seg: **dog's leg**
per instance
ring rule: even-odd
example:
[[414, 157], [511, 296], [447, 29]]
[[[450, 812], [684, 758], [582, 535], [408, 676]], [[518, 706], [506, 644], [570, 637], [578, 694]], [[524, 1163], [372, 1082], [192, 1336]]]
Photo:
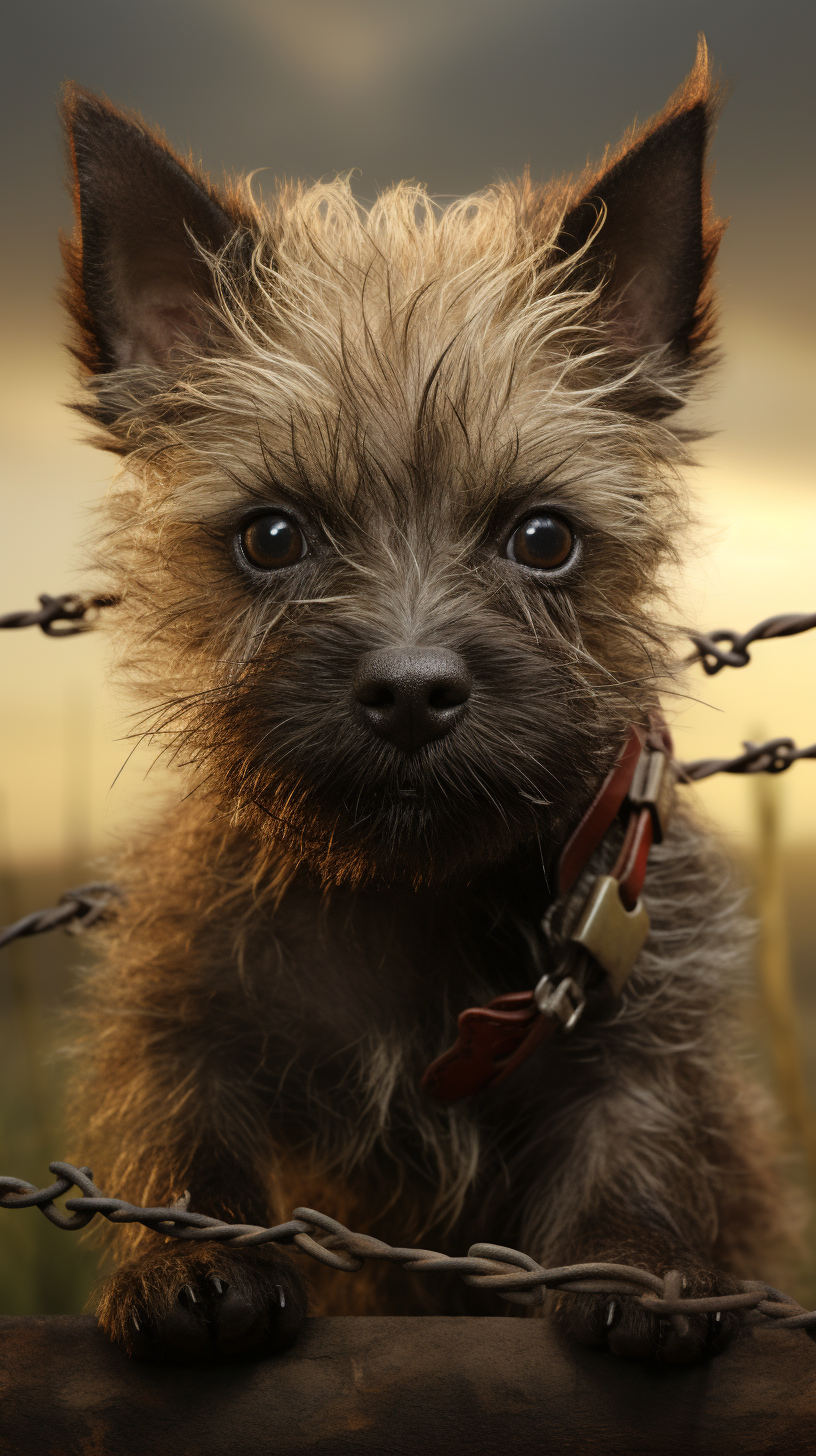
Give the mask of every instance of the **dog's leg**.
[[[553, 1306], [559, 1323], [580, 1342], [608, 1349], [618, 1355], [638, 1360], [656, 1360], [671, 1364], [690, 1364], [718, 1352], [738, 1332], [739, 1316], [733, 1313], [685, 1315], [674, 1321], [651, 1314], [637, 1295], [564, 1294], [557, 1297]], [[606, 1208], [589, 1215], [576, 1229], [565, 1263], [600, 1262], [635, 1266], [663, 1277], [673, 1271], [678, 1277], [667, 1292], [673, 1298], [732, 1294], [738, 1287], [732, 1277], [715, 1266], [711, 1249], [692, 1234], [687, 1240], [681, 1232], [644, 1211], [621, 1203], [613, 1193]]]
[[[105, 1191], [141, 1206], [168, 1206], [188, 1189], [190, 1210], [233, 1222], [266, 1226], [276, 1221], [272, 1194], [276, 1157], [267, 1097], [260, 1087], [258, 1048], [240, 1043], [240, 1023], [212, 1014], [191, 1019], [165, 1004], [161, 1016], [148, 1014], [132, 980], [130, 1016], [111, 1017], [101, 1026], [96, 1058], [87, 1071], [76, 1121], [79, 1154], [92, 1163], [96, 1180]], [[170, 1240], [137, 1225], [109, 1227], [106, 1236], [118, 1264], [99, 1290], [97, 1312], [100, 1325], [112, 1339], [134, 1355], [169, 1360], [200, 1360], [275, 1352], [293, 1341], [306, 1311], [306, 1284], [301, 1272], [286, 1252], [271, 1243], [237, 1248], [227, 1242]]]
[[[307, 1309], [306, 1284], [302, 1274], [285, 1252], [272, 1244], [236, 1248], [229, 1243], [176, 1241], [147, 1231], [100, 1288], [96, 1309], [98, 1321], [109, 1337], [135, 1357], [176, 1363], [273, 1354], [288, 1346], [296, 1337]], [[231, 1221], [267, 1225], [274, 1220], [259, 1177], [209, 1148], [200, 1175], [195, 1161], [188, 1174], [191, 1209]], [[150, 1189], [169, 1188], [169, 1177], [154, 1166]], [[171, 1148], [165, 1169], [172, 1167]]]
[[293, 1343], [306, 1313], [306, 1282], [291, 1260], [272, 1245], [235, 1249], [222, 1243], [165, 1242], [155, 1237], [124, 1262], [104, 1282], [97, 1301], [97, 1320], [108, 1336], [136, 1358], [173, 1363], [199, 1362], [275, 1354]]
[[[532, 1248], [550, 1266], [593, 1261], [636, 1266], [662, 1277], [673, 1271], [678, 1275], [669, 1297], [725, 1295], [736, 1291], [735, 1274], [746, 1272], [774, 1219], [775, 1185], [773, 1159], [765, 1132], [754, 1119], [737, 1080], [713, 1072], [705, 1079], [679, 1055], [656, 1066], [616, 1063], [614, 1080], [598, 1087], [575, 1120], [571, 1148], [557, 1177], [542, 1187], [538, 1238], [531, 1220], [523, 1247]], [[688, 1364], [718, 1351], [737, 1332], [740, 1317], [731, 1312], [694, 1314], [673, 1320], [653, 1315], [635, 1295], [564, 1294], [553, 1297], [556, 1319], [578, 1340], [636, 1359]], [[726, 1245], [720, 1229], [740, 1229], [740, 1247]]]

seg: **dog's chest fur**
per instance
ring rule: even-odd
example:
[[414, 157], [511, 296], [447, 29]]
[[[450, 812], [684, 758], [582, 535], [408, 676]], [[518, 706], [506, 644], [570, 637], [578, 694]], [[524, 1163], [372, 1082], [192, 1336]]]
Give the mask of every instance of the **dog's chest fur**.
[[[89, 984], [80, 1106], [81, 1155], [120, 1196], [155, 1205], [189, 1188], [194, 1208], [261, 1223], [309, 1200], [398, 1243], [424, 1236], [459, 1253], [474, 1239], [515, 1244], [554, 1264], [585, 1255], [696, 1269], [702, 1289], [715, 1287], [714, 1265], [737, 1269], [773, 1223], [769, 1150], [733, 1050], [735, 991], [746, 948], [736, 893], [705, 833], [682, 811], [651, 858], [644, 893], [652, 929], [624, 992], [531, 1058], [500, 1086], [450, 1106], [422, 1094], [422, 1072], [454, 1039], [458, 1013], [508, 991], [529, 990], [554, 965], [593, 875], [611, 867], [622, 835], [614, 826], [569, 897], [552, 894], [557, 858], [633, 727], [644, 731], [679, 675], [666, 587], [691, 517], [680, 477], [694, 434], [681, 412], [711, 359], [712, 269], [722, 227], [712, 216], [705, 168], [717, 100], [703, 48], [694, 71], [665, 111], [579, 179], [536, 189], [527, 177], [439, 209], [417, 187], [396, 186], [365, 212], [345, 182], [286, 188], [263, 206], [245, 183], [218, 190], [140, 123], [81, 91], [67, 102], [80, 229], [66, 250], [76, 350], [89, 376], [82, 409], [125, 465], [107, 503], [98, 553], [119, 604], [120, 663], [142, 703], [138, 727], [182, 772], [180, 800], [121, 863], [129, 902], [104, 936], [105, 964]], [[404, 1276], [384, 1273], [368, 1286], [405, 1310]], [[134, 1230], [133, 1285], [158, 1264]], [[275, 1288], [267, 1256], [253, 1266], [262, 1303]], [[176, 1295], [158, 1280], [155, 1319]], [[451, 1289], [439, 1283], [436, 1308], [455, 1308]]]

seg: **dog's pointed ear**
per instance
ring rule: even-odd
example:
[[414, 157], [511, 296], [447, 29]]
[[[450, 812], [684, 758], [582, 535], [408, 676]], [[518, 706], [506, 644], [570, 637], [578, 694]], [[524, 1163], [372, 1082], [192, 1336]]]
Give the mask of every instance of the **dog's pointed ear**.
[[668, 346], [674, 358], [687, 358], [706, 340], [710, 321], [708, 282], [725, 224], [712, 219], [705, 159], [718, 112], [717, 90], [712, 84], [706, 44], [701, 36], [694, 69], [662, 113], [628, 137], [592, 178], [583, 178], [564, 217], [556, 245], [563, 255], [575, 257], [586, 283], [601, 286], [602, 316], [618, 339], [638, 352]]
[[236, 204], [222, 198], [155, 133], [92, 93], [71, 85], [65, 92], [62, 110], [70, 148], [74, 187], [76, 233], [62, 244], [68, 277], [67, 303], [79, 330], [75, 351], [90, 370], [99, 374], [128, 365], [151, 364], [166, 368], [178, 343], [201, 343], [206, 325], [203, 304], [213, 298], [212, 274], [195, 244], [212, 253], [221, 250], [242, 223]]

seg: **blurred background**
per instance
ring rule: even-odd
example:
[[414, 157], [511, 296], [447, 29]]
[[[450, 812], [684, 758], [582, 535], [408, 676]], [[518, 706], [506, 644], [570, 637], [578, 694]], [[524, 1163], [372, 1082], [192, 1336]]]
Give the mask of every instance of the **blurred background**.
[[[692, 483], [702, 518], [692, 557], [677, 584], [679, 608], [693, 627], [745, 629], [770, 613], [815, 610], [814, 362], [812, 62], [816, 24], [812, 5], [780, 0], [772, 8], [750, 0], [426, 0], [229, 0], [34, 0], [5, 10], [0, 108], [7, 223], [0, 234], [0, 306], [3, 315], [0, 614], [87, 584], [82, 548], [92, 506], [106, 491], [112, 462], [83, 443], [81, 425], [66, 407], [75, 390], [58, 303], [58, 229], [71, 226], [55, 106], [62, 82], [69, 77], [145, 114], [183, 153], [192, 148], [212, 175], [260, 168], [256, 185], [271, 188], [277, 175], [315, 178], [354, 168], [362, 200], [401, 176], [422, 181], [442, 200], [530, 167], [535, 179], [579, 169], [633, 122], [659, 109], [693, 64], [698, 30], [733, 90], [716, 141], [715, 205], [731, 222], [720, 256], [723, 362], [714, 391], [695, 414], [713, 429]], [[105, 631], [58, 643], [31, 629], [0, 637], [0, 925], [53, 900], [64, 887], [104, 875], [105, 854], [170, 786], [144, 750], [129, 756], [127, 705], [108, 688]], [[811, 1108], [816, 1100], [816, 762], [772, 780], [717, 778], [692, 792], [733, 849], [762, 921], [755, 994], [745, 1011], [752, 1053], [784, 1103], [783, 1132], [799, 1181], [811, 1178], [816, 1152]], [[83, 955], [82, 941], [57, 934], [0, 951], [0, 1170], [43, 1183], [49, 1159], [62, 1156], [60, 1014]], [[742, 739], [787, 734], [801, 744], [816, 741], [816, 634], [756, 647], [750, 668], [709, 679], [695, 669], [673, 721], [680, 758], [735, 754]], [[93, 1256], [33, 1212], [0, 1215], [0, 1312], [78, 1311], [91, 1287]], [[798, 1291], [816, 1299], [816, 1253], [805, 1258]]]

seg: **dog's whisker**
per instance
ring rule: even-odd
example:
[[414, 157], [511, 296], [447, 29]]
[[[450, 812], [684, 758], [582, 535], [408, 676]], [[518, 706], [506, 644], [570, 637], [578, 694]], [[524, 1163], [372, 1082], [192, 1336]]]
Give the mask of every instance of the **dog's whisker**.
[[[679, 410], [710, 362], [711, 271], [721, 231], [709, 204], [706, 158], [717, 95], [702, 47], [695, 70], [664, 112], [578, 178], [540, 188], [528, 176], [440, 206], [415, 184], [398, 184], [364, 207], [345, 176], [256, 198], [248, 181], [219, 190], [141, 123], [78, 88], [66, 100], [79, 231], [65, 246], [76, 349], [87, 373], [81, 408], [125, 466], [108, 499], [96, 553], [117, 598], [118, 664], [141, 704], [127, 721], [128, 765], [138, 747], [166, 776], [168, 805], [121, 863], [129, 900], [99, 931], [106, 959], [89, 976], [79, 1116], [90, 1159], [114, 1192], [160, 1206], [186, 1185], [219, 1217], [272, 1222], [280, 1206], [334, 1198], [350, 1227], [393, 1224], [403, 1244], [429, 1234], [458, 1249], [465, 1234], [520, 1244], [544, 1264], [605, 1256], [685, 1273], [694, 1293], [720, 1289], [713, 1249], [735, 1268], [785, 1204], [743, 1074], [728, 1046], [730, 982], [744, 953], [736, 899], [693, 817], [677, 813], [649, 849], [650, 815], [612, 801], [634, 759], [652, 775], [655, 748], [638, 760], [635, 732], [660, 726], [659, 705], [696, 699], [678, 659], [678, 612], [666, 587], [692, 516], [681, 481], [696, 437]], [[283, 1343], [306, 1310], [305, 1284], [283, 1249], [221, 1246], [214, 1286], [212, 1249], [176, 1246], [120, 1226], [126, 1257], [103, 1290], [99, 1321], [116, 1339], [167, 1342], [189, 1354], [231, 1348], [222, 1285], [242, 1288], [260, 1342]], [[571, 974], [552, 996], [586, 996], [586, 1012], [571, 1030], [546, 1016], [553, 1038], [491, 1090], [499, 1062], [465, 1054], [456, 1034], [542, 1030], [533, 988]], [[664, 1350], [656, 1320], [609, 1293], [566, 1303], [557, 1318], [631, 1352]], [[620, 872], [609, 914], [644, 937], [627, 981], [610, 981], [610, 945], [569, 940]], [[671, 1349], [684, 1358], [709, 1351], [691, 1316]], [[564, 845], [587, 851], [573, 888], [561, 893]], [[635, 823], [635, 868], [615, 868]], [[429, 1308], [452, 1312], [447, 1285], [437, 1284]], [[511, 994], [515, 1012], [504, 1022], [491, 1002]]]

